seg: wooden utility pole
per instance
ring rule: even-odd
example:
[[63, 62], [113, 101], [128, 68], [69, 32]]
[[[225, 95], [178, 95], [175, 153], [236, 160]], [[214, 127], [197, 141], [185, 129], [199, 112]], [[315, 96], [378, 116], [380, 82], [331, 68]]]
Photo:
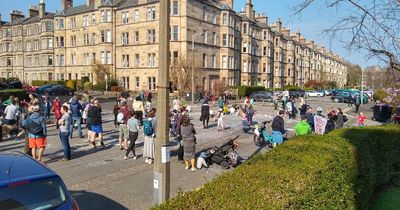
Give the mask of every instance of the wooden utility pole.
[[169, 144], [169, 122], [168, 120], [169, 100], [169, 43], [170, 39], [169, 0], [160, 0], [159, 11], [159, 67], [158, 71], [157, 100], [157, 128], [155, 145], [154, 164], [153, 196], [153, 201], [155, 204], [159, 204], [169, 199], [170, 193], [170, 174], [169, 151], [168, 142]]

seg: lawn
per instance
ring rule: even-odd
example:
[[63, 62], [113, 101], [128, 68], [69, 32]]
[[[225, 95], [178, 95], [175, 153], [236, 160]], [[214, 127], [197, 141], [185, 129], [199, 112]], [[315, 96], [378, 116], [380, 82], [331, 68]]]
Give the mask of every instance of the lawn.
[[396, 210], [400, 209], [400, 188], [395, 188], [388, 190], [380, 194], [373, 207], [374, 210]]

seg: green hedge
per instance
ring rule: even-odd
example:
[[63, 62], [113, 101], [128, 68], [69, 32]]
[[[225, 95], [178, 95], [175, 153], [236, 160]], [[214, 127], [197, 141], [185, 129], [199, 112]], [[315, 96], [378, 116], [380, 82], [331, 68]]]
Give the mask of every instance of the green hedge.
[[247, 96], [254, 92], [259, 91], [265, 91], [265, 87], [263, 86], [237, 86], [234, 88], [238, 89], [238, 95], [241, 97]]
[[395, 174], [400, 172], [400, 151], [398, 147], [400, 140], [400, 126], [392, 126], [355, 128], [337, 130], [325, 136], [312, 135], [295, 137], [272, 151], [261, 155], [257, 155], [238, 168], [223, 174], [196, 191], [184, 193], [169, 201], [152, 209], [288, 209], [368, 209], [375, 191], [382, 185], [395, 182]]
[[47, 84], [51, 84], [66, 85], [66, 82], [68, 81], [61, 80], [55, 81], [39, 80], [33, 80], [32, 82], [32, 86], [42, 86]]
[[4, 99], [2, 100], [4, 101], [10, 98], [8, 97], [10, 96], [18, 97], [20, 99], [29, 99], [28, 94], [25, 90], [19, 89], [7, 89], [5, 90], [1, 90], [0, 93], [0, 98]]

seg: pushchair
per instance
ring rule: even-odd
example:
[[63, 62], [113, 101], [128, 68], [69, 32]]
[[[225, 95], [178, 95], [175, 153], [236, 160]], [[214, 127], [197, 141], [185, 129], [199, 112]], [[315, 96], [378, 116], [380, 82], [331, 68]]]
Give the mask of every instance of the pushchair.
[[236, 151], [239, 147], [239, 144], [234, 141], [240, 136], [237, 136], [226, 143], [219, 147], [215, 147], [211, 149], [206, 152], [207, 156], [206, 155], [205, 159], [208, 165], [215, 163], [219, 165], [224, 169], [228, 169], [232, 167], [234, 167], [239, 163], [238, 159], [239, 157]]

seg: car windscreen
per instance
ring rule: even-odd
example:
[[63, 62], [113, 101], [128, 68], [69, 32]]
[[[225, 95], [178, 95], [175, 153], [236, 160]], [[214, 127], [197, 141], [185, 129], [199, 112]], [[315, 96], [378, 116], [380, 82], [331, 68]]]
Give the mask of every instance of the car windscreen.
[[64, 187], [57, 178], [50, 179], [30, 182], [23, 182], [9, 185], [9, 186], [4, 188], [0, 188], [0, 209], [15, 210], [50, 210], [55, 209], [66, 202], [68, 198]]

